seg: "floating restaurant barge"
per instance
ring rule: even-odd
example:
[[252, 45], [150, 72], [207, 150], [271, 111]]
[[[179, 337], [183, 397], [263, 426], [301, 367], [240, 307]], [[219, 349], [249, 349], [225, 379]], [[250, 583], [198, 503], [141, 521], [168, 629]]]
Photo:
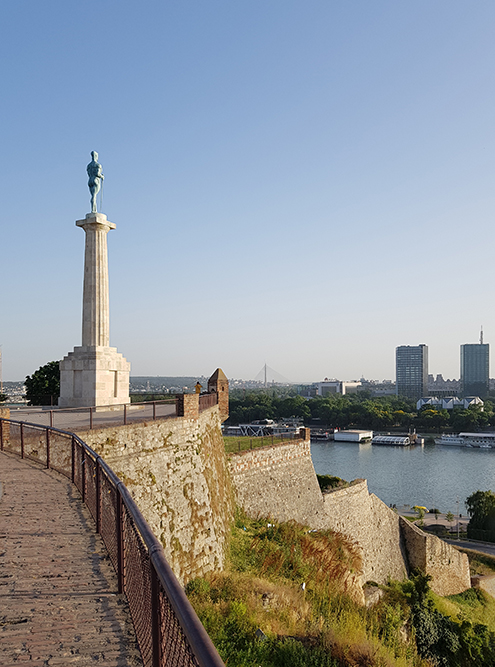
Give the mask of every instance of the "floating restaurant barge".
[[460, 433], [457, 435], [443, 435], [435, 440], [436, 445], [443, 445], [467, 447], [487, 449], [495, 449], [495, 433], [469, 433]]

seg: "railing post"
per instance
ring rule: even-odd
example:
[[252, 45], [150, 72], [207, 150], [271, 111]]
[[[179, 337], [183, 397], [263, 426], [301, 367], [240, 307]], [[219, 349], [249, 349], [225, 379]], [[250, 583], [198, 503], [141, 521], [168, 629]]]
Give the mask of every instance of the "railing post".
[[25, 424], [21, 423], [20, 427], [20, 431], [21, 451], [21, 458], [24, 459], [24, 431], [23, 427], [24, 425]]
[[157, 402], [153, 401], [153, 420], [156, 420], [156, 403]]
[[118, 592], [123, 594], [124, 590], [124, 534], [123, 511], [123, 503], [120, 490], [117, 486], [117, 514], [116, 518], [117, 524], [116, 528], [117, 530], [117, 565], [118, 587]]
[[49, 469], [50, 467], [50, 432], [48, 428], [46, 430], [46, 468]]
[[127, 406], [128, 405], [124, 404], [124, 425], [127, 425]]
[[71, 479], [72, 483], [75, 483], [75, 448], [76, 450], [75, 440], [74, 436], [72, 436], [71, 441], [72, 458], [71, 463]]
[[99, 456], [96, 460], [96, 522], [96, 529], [98, 534], [102, 533], [101, 532], [101, 486], [100, 482], [101, 476], [100, 461]]
[[3, 436], [3, 421], [4, 420], [0, 419], [0, 451], [3, 451], [4, 449]]
[[50, 410], [50, 427], [53, 428], [54, 422], [54, 415], [53, 410]]
[[93, 408], [91, 407], [89, 408], [90, 412], [90, 430], [94, 429], [93, 428]]
[[161, 663], [161, 641], [160, 632], [161, 628], [160, 617], [159, 592], [158, 579], [154, 564], [150, 561], [151, 591], [151, 607], [152, 629], [152, 663], [153, 667], [160, 667]]
[[83, 446], [81, 453], [81, 478], [82, 490], [81, 488], [82, 501], [85, 502], [86, 500], [86, 452]]

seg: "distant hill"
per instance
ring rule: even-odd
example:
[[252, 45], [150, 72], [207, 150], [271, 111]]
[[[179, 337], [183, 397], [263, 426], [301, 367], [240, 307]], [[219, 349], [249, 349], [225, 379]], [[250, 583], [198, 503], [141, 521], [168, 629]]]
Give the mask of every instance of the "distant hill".
[[130, 379], [130, 392], [152, 392], [156, 393], [160, 391], [181, 390], [185, 388], [192, 390], [198, 381], [206, 388], [208, 379], [204, 376], [179, 376], [175, 377], [165, 376], [132, 376]]

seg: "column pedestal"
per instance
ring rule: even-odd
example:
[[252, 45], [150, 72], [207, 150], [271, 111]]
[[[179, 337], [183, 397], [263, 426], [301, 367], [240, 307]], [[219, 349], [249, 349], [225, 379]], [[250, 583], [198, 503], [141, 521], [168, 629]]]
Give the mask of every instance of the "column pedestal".
[[60, 397], [58, 403], [59, 407], [81, 407], [115, 405], [129, 403], [129, 384], [130, 364], [114, 347], [92, 346], [74, 348], [60, 363]]

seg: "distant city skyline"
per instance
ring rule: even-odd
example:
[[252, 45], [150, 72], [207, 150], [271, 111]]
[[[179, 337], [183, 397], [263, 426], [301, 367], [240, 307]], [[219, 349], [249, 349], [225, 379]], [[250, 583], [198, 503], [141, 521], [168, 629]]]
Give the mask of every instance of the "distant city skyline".
[[118, 226], [109, 239], [110, 342], [131, 364], [131, 375], [208, 376], [219, 366], [230, 378], [253, 378], [265, 362], [292, 382], [320, 381], [325, 377], [395, 379], [395, 347], [426, 341], [430, 373], [459, 378], [459, 345], [476, 342], [481, 323], [488, 343], [495, 338], [495, 314], [491, 292], [495, 238], [495, 70], [495, 4], [445, 0], [398, 3], [393, 0], [312, 3], [211, 0], [207, 3], [102, 3], [95, 17], [83, 3], [27, 0], [2, 6], [1, 72], [4, 92], [2, 148], [5, 159], [1, 228], [2, 310], [0, 325], [4, 381], [21, 379], [80, 344], [84, 235], [74, 224], [90, 210], [86, 168], [93, 150], [98, 152], [105, 176], [102, 211]]

